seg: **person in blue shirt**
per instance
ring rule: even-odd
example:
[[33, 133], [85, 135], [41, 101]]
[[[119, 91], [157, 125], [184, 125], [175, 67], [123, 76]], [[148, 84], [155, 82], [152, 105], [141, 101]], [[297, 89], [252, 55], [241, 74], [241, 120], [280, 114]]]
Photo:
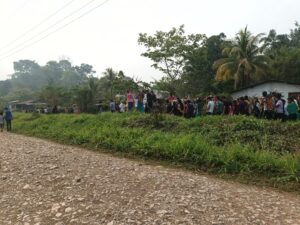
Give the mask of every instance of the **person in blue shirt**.
[[5, 108], [4, 118], [6, 122], [7, 127], [7, 131], [11, 131], [11, 127], [13, 126], [11, 126], [13, 118], [11, 111], [7, 108]]

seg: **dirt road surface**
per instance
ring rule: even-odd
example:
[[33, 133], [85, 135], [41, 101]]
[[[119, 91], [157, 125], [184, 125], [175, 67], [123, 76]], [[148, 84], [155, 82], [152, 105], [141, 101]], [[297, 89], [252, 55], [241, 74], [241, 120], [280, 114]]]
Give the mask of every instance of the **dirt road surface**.
[[27, 225], [33, 224], [38, 225], [48, 224], [59, 225], [86, 224], [90, 225], [103, 224], [108, 225], [131, 224], [210, 224], [219, 225], [223, 224], [246, 225], [263, 224], [282, 225], [289, 224], [300, 225], [300, 195], [278, 192], [273, 190], [239, 184], [213, 178], [208, 175], [201, 175], [186, 171], [147, 164], [143, 162], [133, 161], [70, 146], [66, 146], [43, 140], [5, 133], [0, 133], [0, 196], [0, 224]]

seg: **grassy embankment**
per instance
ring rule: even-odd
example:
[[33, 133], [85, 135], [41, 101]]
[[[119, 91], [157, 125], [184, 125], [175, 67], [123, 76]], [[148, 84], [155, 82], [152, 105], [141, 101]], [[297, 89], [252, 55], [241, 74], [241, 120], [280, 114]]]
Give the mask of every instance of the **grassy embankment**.
[[221, 117], [217, 116], [196, 118], [191, 120], [165, 115], [160, 116], [159, 121], [152, 116], [136, 114], [118, 114], [104, 113], [100, 115], [53, 115], [15, 114], [14, 131], [21, 134], [49, 139], [68, 144], [80, 145], [94, 149], [104, 149], [123, 153], [127, 155], [170, 162], [218, 174], [242, 179], [243, 181], [258, 182], [288, 190], [299, 190], [300, 186], [300, 122], [292, 123], [283, 123], [276, 121], [259, 120], [240, 116], [234, 117]]

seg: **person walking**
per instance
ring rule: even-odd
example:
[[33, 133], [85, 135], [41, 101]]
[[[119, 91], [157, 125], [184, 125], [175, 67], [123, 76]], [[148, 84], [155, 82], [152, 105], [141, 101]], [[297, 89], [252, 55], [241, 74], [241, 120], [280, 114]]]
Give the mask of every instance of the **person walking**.
[[5, 108], [4, 118], [6, 122], [7, 128], [8, 133], [10, 130], [11, 132], [12, 123], [13, 117], [11, 111], [7, 108]]

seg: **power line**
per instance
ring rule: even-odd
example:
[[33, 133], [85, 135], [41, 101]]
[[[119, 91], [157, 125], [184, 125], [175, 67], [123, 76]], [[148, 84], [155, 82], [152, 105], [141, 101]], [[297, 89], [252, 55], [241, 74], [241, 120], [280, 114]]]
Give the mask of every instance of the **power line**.
[[11, 19], [15, 14], [18, 14], [16, 13], [27, 6], [27, 4], [32, 0], [27, 0], [23, 1], [19, 7], [15, 8], [8, 13], [8, 17], [7, 15], [4, 19], [0, 19], [3, 21], [7, 21]]
[[68, 23], [60, 27], [49, 33], [43, 37], [30, 44], [26, 45], [20, 49], [17, 50], [8, 55], [4, 56], [5, 57], [0, 58], [0, 61], [2, 61], [7, 58], [31, 46], [36, 44], [45, 39], [51, 35], [68, 26], [85, 16], [94, 11], [105, 4], [111, 0], [107, 0], [105, 1], [91, 9], [72, 20]]
[[[22, 42], [17, 45], [16, 45], [9, 50], [4, 52], [5, 53], [0, 54], [0, 57], [4, 55], [8, 54], [16, 49], [29, 42], [35, 38], [45, 33], [50, 29], [53, 27], [54, 27], [68, 18], [72, 16], [95, 1], [96, 0], [92, 0], [77, 9], [61, 19], [55, 23], [49, 26], [45, 29], [38, 33], [34, 35]], [[75, 0], [71, 0], [73, 1]]]
[[[50, 19], [56, 15], [67, 7], [75, 1], [77, 0], [71, 0], [53, 13], [51, 14], [39, 23], [35, 25], [28, 30], [23, 33], [20, 35], [15, 39], [11, 41], [7, 44], [4, 46], [0, 48], [0, 51], [7, 48], [7, 47], [12, 45], [15, 42], [21, 39], [29, 33], [35, 30]], [[30, 0], [25, 1], [27, 2]]]
[[35, 38], [45, 33], [50, 29], [54, 27], [62, 22], [68, 18], [72, 16], [77, 13], [91, 4], [97, 0], [91, 0], [82, 6], [72, 12], [58, 21], [48, 27], [37, 34], [34, 35], [24, 41], [13, 47], [9, 50], [4, 52], [5, 53], [0, 54], [0, 57], [4, 55], [8, 54], [16, 49], [29, 42]]

